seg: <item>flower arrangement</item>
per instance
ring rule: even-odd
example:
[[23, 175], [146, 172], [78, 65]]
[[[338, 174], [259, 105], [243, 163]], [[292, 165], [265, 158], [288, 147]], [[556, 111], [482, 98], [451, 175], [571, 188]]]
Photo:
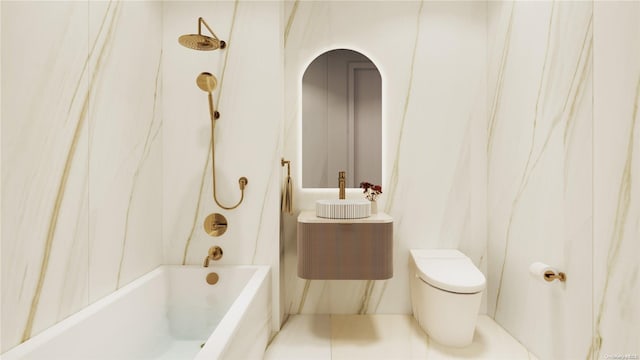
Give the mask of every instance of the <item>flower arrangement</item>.
[[363, 192], [368, 200], [371, 201], [376, 201], [379, 195], [382, 194], [382, 189], [380, 185], [376, 185], [366, 182], [361, 182], [360, 184], [360, 188], [364, 189]]

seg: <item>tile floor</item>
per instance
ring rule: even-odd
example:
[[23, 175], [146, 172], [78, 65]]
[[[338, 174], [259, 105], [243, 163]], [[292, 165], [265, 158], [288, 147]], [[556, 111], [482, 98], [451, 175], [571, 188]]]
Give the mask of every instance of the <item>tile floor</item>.
[[532, 354], [489, 317], [483, 315], [479, 317], [473, 342], [471, 346], [461, 349], [444, 347], [430, 340], [411, 315], [291, 315], [280, 332], [273, 340], [267, 349], [264, 360], [277, 360], [309, 359], [318, 360], [350, 360], [365, 359], [369, 360], [452, 359], [537, 359]]

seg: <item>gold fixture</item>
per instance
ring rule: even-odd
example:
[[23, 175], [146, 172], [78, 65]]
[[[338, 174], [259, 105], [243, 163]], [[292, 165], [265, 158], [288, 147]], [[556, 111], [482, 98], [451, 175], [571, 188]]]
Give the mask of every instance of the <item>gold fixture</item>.
[[209, 273], [206, 277], [206, 282], [211, 285], [212, 285], [216, 284], [219, 280], [219, 276], [217, 273], [213, 272], [211, 273]]
[[[198, 34], [191, 34], [183, 35], [179, 37], [179, 43], [184, 46], [188, 48], [196, 50], [209, 51], [219, 49], [217, 48], [224, 49], [226, 46], [226, 42], [218, 38], [202, 17], [198, 17]], [[202, 35], [201, 26], [203, 23], [213, 37]]]
[[565, 273], [561, 272], [555, 273], [555, 272], [551, 270], [547, 270], [544, 274], [544, 279], [548, 282], [550, 282], [557, 279], [562, 282], [566, 282], [566, 277]]
[[249, 180], [245, 177], [239, 177], [239, 187], [241, 191], [241, 198], [234, 206], [225, 206], [220, 203], [217, 198], [215, 168], [215, 126], [216, 120], [220, 117], [220, 113], [215, 108], [213, 103], [212, 92], [217, 85], [217, 79], [211, 73], [203, 72], [197, 77], [196, 82], [197, 86], [202, 90], [208, 93], [209, 107], [211, 123], [211, 145], [212, 167], [213, 198], [217, 205], [223, 209], [230, 210], [237, 208], [242, 202], [244, 198], [244, 190]]
[[281, 211], [289, 214], [293, 214], [292, 207], [293, 209], [293, 186], [290, 171], [290, 165], [291, 161], [281, 158], [281, 167], [287, 166], [287, 178], [284, 191], [282, 192], [281, 207]]
[[339, 199], [345, 199], [345, 194], [346, 178], [345, 171], [339, 171]]
[[215, 109], [212, 96], [212, 91], [216, 88], [217, 84], [217, 80], [213, 74], [207, 72], [203, 72], [197, 77], [196, 82], [197, 86], [202, 90], [208, 93], [209, 108], [210, 114], [211, 119], [217, 119], [220, 117], [220, 113], [217, 111]]
[[222, 235], [226, 232], [228, 224], [226, 218], [222, 214], [214, 213], [207, 216], [205, 220], [204, 225], [205, 232], [211, 236], [217, 237]]
[[208, 249], [208, 255], [205, 257], [203, 265], [204, 267], [208, 267], [209, 265], [210, 260], [218, 260], [223, 256], [223, 252], [221, 248], [218, 246], [214, 246]]
[[286, 164], [287, 168], [287, 175], [289, 178], [290, 174], [290, 165], [291, 161], [290, 160], [286, 160], [283, 158], [281, 158], [281, 165], [283, 168]]

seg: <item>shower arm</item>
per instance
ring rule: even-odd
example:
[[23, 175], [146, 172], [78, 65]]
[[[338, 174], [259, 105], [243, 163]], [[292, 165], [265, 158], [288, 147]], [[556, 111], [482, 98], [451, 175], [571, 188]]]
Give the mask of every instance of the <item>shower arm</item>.
[[235, 205], [231, 206], [225, 206], [220, 203], [217, 198], [216, 189], [215, 162], [215, 122], [219, 117], [219, 113], [214, 109], [212, 97], [211, 93], [209, 93], [209, 99], [211, 118], [211, 145], [212, 167], [212, 176], [213, 194], [213, 198], [217, 205], [221, 208], [227, 210], [232, 210], [238, 207], [242, 202], [244, 198], [244, 190], [249, 180], [245, 177], [239, 177], [239, 185], [241, 192], [241, 196], [239, 200]]
[[199, 17], [198, 26], [198, 35], [202, 35], [201, 26], [203, 23], [205, 26], [209, 31], [214, 39], [220, 41], [219, 39], [213, 31], [208, 25], [202, 17]]

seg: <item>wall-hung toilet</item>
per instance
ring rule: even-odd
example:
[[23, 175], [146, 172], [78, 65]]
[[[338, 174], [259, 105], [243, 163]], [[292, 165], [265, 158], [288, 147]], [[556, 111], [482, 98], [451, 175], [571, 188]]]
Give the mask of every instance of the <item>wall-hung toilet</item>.
[[471, 344], [474, 332], [483, 290], [485, 289], [486, 281], [484, 276], [468, 257], [457, 250], [443, 249], [421, 249], [410, 251], [410, 286], [412, 307], [414, 316], [424, 331], [434, 340], [444, 345], [456, 347], [463, 347]]

